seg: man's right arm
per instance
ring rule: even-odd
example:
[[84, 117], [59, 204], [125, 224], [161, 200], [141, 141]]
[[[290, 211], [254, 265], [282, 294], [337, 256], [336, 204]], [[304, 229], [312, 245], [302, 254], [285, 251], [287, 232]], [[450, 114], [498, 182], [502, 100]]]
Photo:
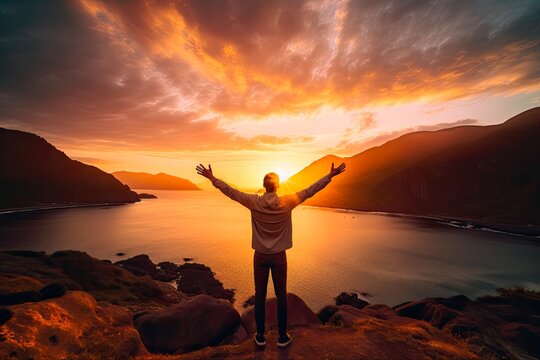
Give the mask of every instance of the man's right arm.
[[223, 181], [217, 178], [213, 174], [212, 169], [210, 165], [208, 165], [208, 169], [203, 166], [205, 165], [199, 164], [196, 168], [198, 174], [204, 176], [212, 182], [213, 186], [220, 190], [224, 194], [233, 200], [238, 202], [248, 208], [253, 209], [257, 201], [257, 195], [253, 194], [248, 194], [240, 191], [232, 187]]
[[212, 184], [225, 195], [233, 200], [238, 202], [249, 209], [253, 209], [257, 200], [257, 194], [248, 194], [234, 188], [223, 181], [214, 177], [212, 180]]

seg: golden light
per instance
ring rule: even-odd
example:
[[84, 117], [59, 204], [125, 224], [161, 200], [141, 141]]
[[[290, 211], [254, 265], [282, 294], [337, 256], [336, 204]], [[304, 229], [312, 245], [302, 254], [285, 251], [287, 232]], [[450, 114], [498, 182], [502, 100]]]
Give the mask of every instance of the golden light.
[[282, 183], [286, 181], [290, 176], [294, 175], [295, 171], [291, 169], [285, 168], [281, 167], [283, 168], [278, 168], [273, 172], [277, 173], [280, 179], [280, 183]]

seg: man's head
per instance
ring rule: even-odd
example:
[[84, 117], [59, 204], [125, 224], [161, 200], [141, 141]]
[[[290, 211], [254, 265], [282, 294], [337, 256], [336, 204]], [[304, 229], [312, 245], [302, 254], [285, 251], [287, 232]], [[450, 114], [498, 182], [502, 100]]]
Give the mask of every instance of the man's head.
[[271, 172], [271, 173], [266, 174], [263, 181], [263, 185], [266, 190], [266, 192], [276, 192], [279, 187], [279, 176], [275, 173]]

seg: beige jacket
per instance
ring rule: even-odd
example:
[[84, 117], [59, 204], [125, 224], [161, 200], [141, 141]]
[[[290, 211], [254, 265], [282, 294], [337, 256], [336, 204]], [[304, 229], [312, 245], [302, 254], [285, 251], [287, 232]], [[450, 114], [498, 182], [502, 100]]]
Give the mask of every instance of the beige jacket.
[[283, 251], [292, 247], [292, 229], [291, 212], [295, 207], [321, 190], [331, 181], [331, 178], [327, 175], [316, 182], [307, 188], [294, 194], [279, 196], [274, 192], [270, 193], [266, 192], [261, 196], [257, 194], [248, 194], [240, 191], [230, 186], [223, 181], [218, 179], [214, 180], [212, 184], [225, 195], [251, 210], [252, 232], [252, 247], [257, 252], [269, 254]]

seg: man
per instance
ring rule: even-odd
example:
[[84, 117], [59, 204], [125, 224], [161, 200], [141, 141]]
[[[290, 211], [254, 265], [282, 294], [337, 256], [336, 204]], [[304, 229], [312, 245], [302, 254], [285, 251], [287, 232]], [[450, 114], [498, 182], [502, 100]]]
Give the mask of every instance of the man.
[[257, 331], [254, 337], [255, 343], [260, 346], [266, 346], [265, 331], [265, 304], [269, 272], [271, 269], [278, 309], [278, 321], [279, 335], [277, 343], [278, 347], [285, 347], [292, 341], [292, 337], [287, 332], [287, 306], [286, 289], [287, 267], [286, 250], [292, 247], [292, 229], [291, 212], [295, 207], [321, 190], [330, 182], [331, 178], [344, 172], [346, 167], [343, 162], [337, 169], [332, 162], [331, 170], [328, 174], [307, 188], [294, 194], [278, 196], [279, 178], [276, 173], [268, 173], [263, 180], [263, 185], [266, 191], [262, 196], [255, 194], [248, 194], [235, 189], [213, 175], [210, 164], [207, 169], [201, 163], [196, 167], [197, 173], [209, 179], [222, 193], [251, 210], [252, 236], [252, 247], [255, 251], [254, 256], [255, 302], [255, 314]]

